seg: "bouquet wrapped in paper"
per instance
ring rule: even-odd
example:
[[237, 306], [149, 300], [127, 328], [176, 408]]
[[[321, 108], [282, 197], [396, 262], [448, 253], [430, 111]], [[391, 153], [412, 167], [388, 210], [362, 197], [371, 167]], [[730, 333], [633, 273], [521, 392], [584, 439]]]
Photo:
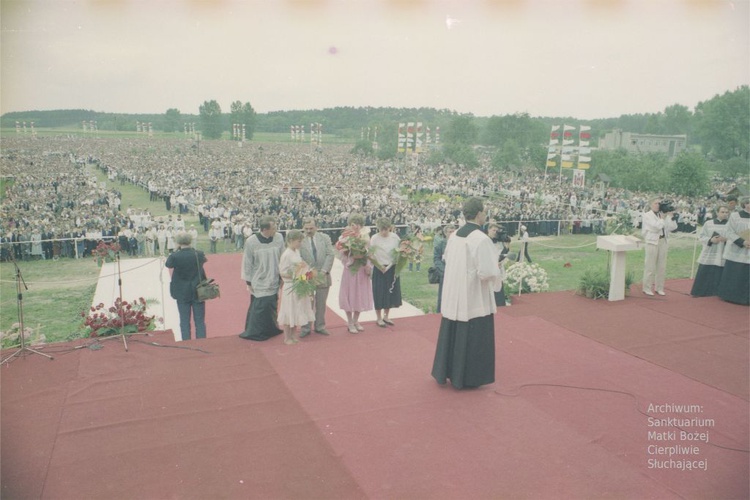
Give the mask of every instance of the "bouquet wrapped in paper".
[[336, 244], [336, 249], [347, 257], [349, 261], [344, 263], [352, 274], [356, 274], [362, 266], [365, 266], [371, 258], [372, 252], [367, 239], [358, 232], [346, 229], [342, 234]]
[[292, 278], [291, 287], [292, 291], [301, 297], [308, 297], [313, 295], [320, 284], [320, 278], [316, 270], [312, 269], [304, 262], [300, 262], [294, 270]]
[[393, 250], [393, 259], [395, 267], [395, 276], [399, 276], [401, 272], [407, 264], [415, 259], [417, 255], [421, 254], [422, 248], [415, 243], [414, 239], [410, 237], [406, 237], [399, 242], [399, 247]]

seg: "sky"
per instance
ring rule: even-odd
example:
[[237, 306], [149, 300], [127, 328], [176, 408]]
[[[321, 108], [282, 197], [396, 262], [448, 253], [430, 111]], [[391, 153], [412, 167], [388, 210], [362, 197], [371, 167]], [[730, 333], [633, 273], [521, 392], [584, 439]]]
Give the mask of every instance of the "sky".
[[366, 107], [427, 107], [485, 116], [513, 114], [588, 119], [661, 111], [677, 103], [693, 108], [700, 102], [750, 83], [750, 0], [230, 0], [0, 0], [0, 112], [78, 108], [120, 113], [163, 113], [171, 107], [195, 115], [203, 101], [216, 100], [227, 113], [232, 101], [250, 102], [257, 112], [318, 109], [341, 106]]

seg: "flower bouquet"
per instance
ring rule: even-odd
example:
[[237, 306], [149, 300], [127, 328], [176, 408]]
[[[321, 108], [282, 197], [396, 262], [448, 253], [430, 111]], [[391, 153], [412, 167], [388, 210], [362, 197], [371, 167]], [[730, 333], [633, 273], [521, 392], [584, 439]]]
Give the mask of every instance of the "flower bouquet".
[[120, 250], [120, 246], [117, 242], [108, 243], [103, 240], [100, 240], [96, 248], [92, 251], [92, 255], [95, 259], [99, 267], [105, 262], [114, 260], [116, 255]]
[[516, 262], [508, 267], [505, 280], [506, 290], [509, 294], [528, 293], [535, 293], [549, 290], [548, 277], [546, 271], [537, 264], [531, 264], [524, 262]]
[[353, 231], [347, 228], [342, 234], [335, 246], [337, 250], [341, 252], [352, 261], [347, 265], [352, 274], [356, 274], [362, 266], [365, 266], [371, 258], [371, 250], [369, 246], [369, 242], [358, 232]]
[[320, 284], [320, 280], [317, 271], [309, 268], [305, 262], [299, 262], [293, 273], [291, 285], [291, 290], [300, 297], [309, 297], [313, 295]]
[[132, 303], [121, 301], [118, 296], [113, 306], [106, 308], [103, 303], [91, 307], [88, 312], [82, 312], [81, 316], [85, 318], [84, 326], [88, 328], [90, 337], [107, 336], [119, 334], [122, 327], [125, 333], [132, 333], [153, 330], [155, 325], [155, 316], [146, 315], [147, 306], [146, 301], [143, 297]]
[[414, 239], [410, 237], [406, 237], [400, 241], [399, 247], [392, 251], [395, 268], [395, 276], [399, 276], [401, 272], [410, 261], [414, 261], [417, 256], [421, 254], [422, 250], [422, 247], [416, 245]]

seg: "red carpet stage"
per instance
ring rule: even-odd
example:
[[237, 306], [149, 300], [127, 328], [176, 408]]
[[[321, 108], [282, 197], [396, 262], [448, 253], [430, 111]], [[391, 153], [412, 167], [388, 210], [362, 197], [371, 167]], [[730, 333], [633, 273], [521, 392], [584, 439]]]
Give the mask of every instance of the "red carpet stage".
[[748, 498], [748, 309], [711, 298], [695, 299], [686, 296], [687, 282], [670, 281], [667, 298], [650, 298], [635, 292], [621, 303], [585, 299], [566, 292], [523, 296], [496, 315], [497, 383], [467, 392], [437, 385], [430, 375], [440, 315], [398, 319], [396, 326], [382, 329], [368, 323], [363, 334], [351, 335], [334, 312], [328, 315], [330, 338], [314, 334], [295, 346], [284, 346], [280, 336], [262, 344], [238, 339], [248, 302], [236, 262], [220, 266], [222, 258], [212, 256], [208, 273], [221, 281], [222, 298], [208, 305], [208, 340], [176, 343], [170, 332], [131, 337], [129, 353], [116, 341], [105, 342], [102, 349], [67, 349], [85, 342], [47, 346], [43, 352], [57, 352], [54, 361], [36, 355], [22, 356], [2, 367], [2, 498], [106, 499], [119, 498], [386, 498], [390, 499], [527, 498]]

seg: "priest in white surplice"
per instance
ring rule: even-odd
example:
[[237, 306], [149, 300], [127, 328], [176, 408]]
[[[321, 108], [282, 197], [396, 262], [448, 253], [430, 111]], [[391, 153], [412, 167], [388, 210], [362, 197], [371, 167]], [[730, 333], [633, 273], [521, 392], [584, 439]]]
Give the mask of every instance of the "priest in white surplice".
[[482, 201], [476, 197], [465, 201], [463, 212], [466, 223], [448, 239], [445, 255], [445, 272], [441, 303], [442, 318], [432, 373], [438, 383], [445, 384], [448, 379], [455, 388], [476, 387], [494, 382], [495, 371], [494, 313], [496, 309], [494, 293], [502, 287], [502, 273], [498, 263], [498, 252], [489, 237], [481, 231], [481, 226], [485, 223], [486, 217]]

